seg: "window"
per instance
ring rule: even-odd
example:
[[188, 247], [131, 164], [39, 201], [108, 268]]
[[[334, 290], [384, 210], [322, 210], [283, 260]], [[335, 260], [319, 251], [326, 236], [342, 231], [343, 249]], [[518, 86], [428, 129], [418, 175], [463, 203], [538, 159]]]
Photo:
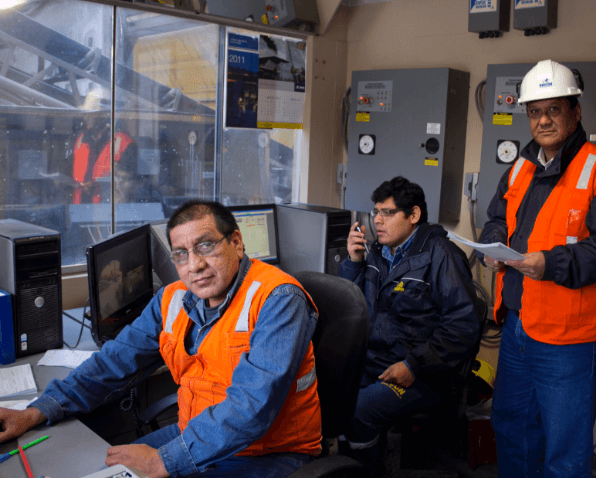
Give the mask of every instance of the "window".
[[300, 129], [260, 129], [224, 125], [224, 90], [227, 63], [220, 60], [228, 33], [241, 31], [189, 18], [154, 13], [149, 10], [116, 7], [76, 0], [32, 0], [18, 7], [0, 12], [0, 209], [0, 219], [12, 218], [54, 229], [62, 234], [62, 265], [82, 263], [87, 245], [146, 222], [168, 217], [175, 208], [190, 198], [216, 199], [231, 205], [289, 201], [298, 199], [298, 181]]

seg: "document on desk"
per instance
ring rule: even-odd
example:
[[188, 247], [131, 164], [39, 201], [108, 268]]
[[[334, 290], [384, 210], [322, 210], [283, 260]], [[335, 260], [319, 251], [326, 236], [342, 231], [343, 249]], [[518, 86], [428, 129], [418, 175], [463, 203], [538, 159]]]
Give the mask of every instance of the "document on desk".
[[25, 410], [29, 404], [36, 400], [39, 397], [35, 397], [35, 398], [27, 400], [16, 400], [4, 401], [0, 401], [0, 407], [15, 410]]
[[473, 242], [466, 239], [450, 231], [446, 234], [449, 238], [466, 245], [492, 258], [500, 261], [515, 260], [521, 260], [525, 259], [525, 256], [501, 243], [482, 244]]
[[61, 350], [48, 350], [37, 364], [38, 366], [42, 365], [49, 366], [60, 366], [75, 369], [83, 362], [89, 358], [95, 352], [91, 351]]
[[30, 364], [25, 364], [12, 367], [0, 369], [0, 398], [17, 396], [29, 394], [37, 392], [37, 389]]

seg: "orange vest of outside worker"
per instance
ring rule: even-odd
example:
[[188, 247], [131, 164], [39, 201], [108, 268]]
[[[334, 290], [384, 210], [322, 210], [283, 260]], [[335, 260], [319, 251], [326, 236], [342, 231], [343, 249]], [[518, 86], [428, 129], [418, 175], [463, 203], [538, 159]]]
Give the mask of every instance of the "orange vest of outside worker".
[[[79, 183], [95, 182], [98, 178], [102, 177], [109, 176], [111, 171], [111, 150], [110, 152], [111, 141], [108, 141], [100, 153], [95, 163], [92, 168], [91, 177], [87, 177], [88, 173], [90, 153], [90, 148], [89, 144], [83, 141], [84, 133], [79, 136], [76, 142], [73, 151], [74, 160], [73, 169], [73, 179]], [[128, 145], [134, 141], [129, 135], [123, 132], [117, 132], [114, 137], [115, 149], [115, 162], [120, 161], [122, 155]], [[81, 204], [83, 187], [76, 187], [73, 193], [73, 204]], [[102, 199], [100, 187], [94, 186], [92, 199], [92, 203], [99, 204]]]
[[[553, 344], [572, 344], [596, 341], [596, 284], [573, 290], [556, 284], [552, 281], [536, 281], [524, 276], [522, 300], [520, 315], [525, 332], [532, 338], [541, 342]], [[571, 162], [544, 204], [536, 219], [532, 232], [528, 240], [528, 252], [537, 252], [568, 244], [573, 244], [589, 236], [589, 232], [585, 224], [585, 218], [595, 194], [596, 145], [586, 142]], [[536, 166], [523, 158], [519, 158], [511, 171], [509, 178], [509, 188], [504, 197], [507, 201], [506, 217], [508, 234], [508, 242], [516, 227], [518, 210], [531, 182]], [[504, 270], [497, 274], [497, 289], [494, 317], [497, 322], [501, 322], [506, 311], [502, 304], [502, 294]]]
[[[232, 384], [232, 375], [243, 354], [250, 351], [250, 336], [256, 324], [261, 308], [273, 289], [282, 284], [294, 284], [301, 287], [295, 279], [276, 268], [254, 259], [243, 282], [226, 310], [203, 340], [194, 356], [190, 356], [185, 352], [184, 339], [191, 321], [181, 304], [187, 289], [180, 280], [165, 288], [162, 300], [163, 331], [160, 336], [160, 351], [175, 381], [178, 385], [179, 426], [182, 432], [190, 420], [208, 407], [223, 401], [226, 397], [226, 389]], [[294, 452], [318, 455], [321, 450], [321, 416], [316, 377], [313, 346], [311, 342], [287, 397], [276, 419], [265, 435], [237, 455], [258, 455], [274, 452]]]

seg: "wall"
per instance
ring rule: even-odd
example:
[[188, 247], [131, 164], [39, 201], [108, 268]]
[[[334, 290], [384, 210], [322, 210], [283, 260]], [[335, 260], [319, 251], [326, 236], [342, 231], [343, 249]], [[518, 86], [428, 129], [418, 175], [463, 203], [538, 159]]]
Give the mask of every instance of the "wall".
[[340, 207], [341, 187], [336, 181], [337, 166], [345, 161], [340, 129], [340, 111], [341, 99], [347, 88], [346, 66], [348, 57], [347, 25], [350, 9], [340, 8], [328, 26], [324, 35], [309, 37], [308, 41], [306, 99], [305, 97], [300, 190], [300, 202], [336, 207]]
[[[479, 172], [482, 141], [482, 122], [475, 108], [474, 92], [479, 82], [486, 79], [487, 64], [516, 63], [532, 63], [548, 58], [560, 61], [593, 61], [596, 43], [596, 32], [592, 27], [596, 21], [596, 11], [593, 0], [569, 0], [559, 3], [558, 27], [546, 35], [525, 37], [522, 31], [512, 29], [497, 39], [479, 39], [477, 34], [468, 32], [468, 2], [451, 0], [396, 0], [352, 7], [341, 7], [324, 37], [314, 39], [314, 60], [333, 59], [332, 47], [343, 48], [347, 42], [347, 62], [344, 69], [346, 82], [342, 83], [338, 77], [342, 73], [336, 69], [337, 61], [333, 62], [333, 70], [329, 72], [315, 62], [312, 72], [313, 97], [324, 98], [323, 106], [314, 100], [310, 106], [311, 126], [309, 141], [308, 201], [336, 207], [340, 198], [335, 179], [337, 163], [337, 141], [341, 137], [335, 120], [339, 118], [341, 96], [351, 81], [351, 75], [353, 70], [408, 68], [449, 67], [470, 72], [470, 90], [464, 172]], [[462, 194], [460, 223], [446, 226], [468, 238], [472, 237], [467, 198]], [[485, 358], [496, 366], [496, 351], [484, 351]], [[489, 288], [490, 278], [482, 267], [482, 282]], [[342, 161], [347, 162], [347, 156], [342, 151]], [[333, 93], [331, 82], [335, 83], [337, 89]], [[513, 7], [509, 24], [513, 25]]]

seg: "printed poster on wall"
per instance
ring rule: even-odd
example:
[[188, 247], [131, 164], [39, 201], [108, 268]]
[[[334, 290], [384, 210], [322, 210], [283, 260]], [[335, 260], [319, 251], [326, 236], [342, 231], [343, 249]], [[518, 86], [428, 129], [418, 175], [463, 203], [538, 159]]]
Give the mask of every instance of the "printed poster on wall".
[[275, 128], [298, 129], [302, 128], [305, 91], [306, 41], [302, 41], [276, 38], [264, 35], [259, 37], [259, 62], [257, 128]]
[[226, 127], [257, 128], [257, 120], [258, 90], [259, 68], [259, 36], [252, 37], [230, 33], [228, 37], [228, 50], [227, 57], [228, 69], [227, 73], [226, 114]]

